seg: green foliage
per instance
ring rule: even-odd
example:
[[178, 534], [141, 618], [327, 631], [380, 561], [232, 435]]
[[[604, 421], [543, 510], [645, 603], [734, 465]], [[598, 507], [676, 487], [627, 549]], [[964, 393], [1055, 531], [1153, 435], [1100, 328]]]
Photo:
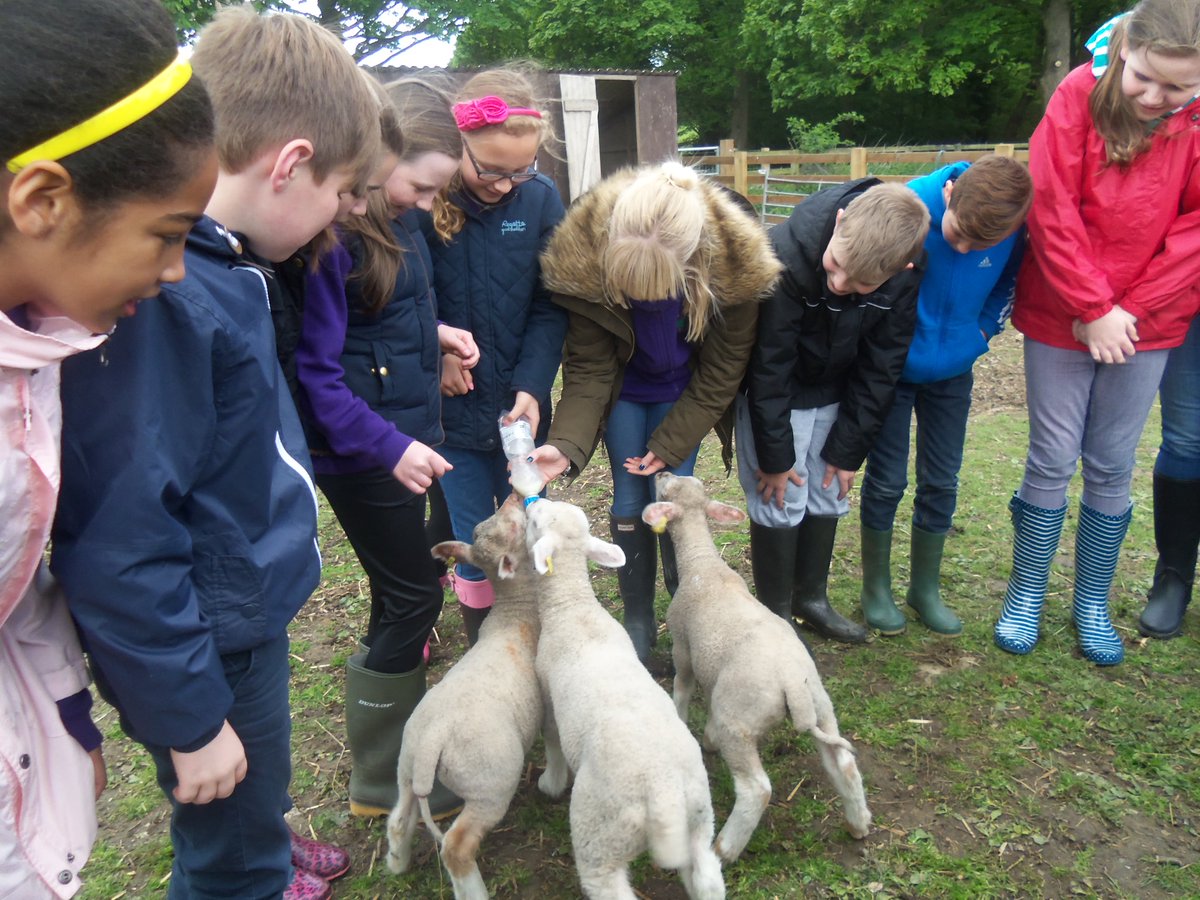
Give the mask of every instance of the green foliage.
[[810, 123], [801, 117], [787, 117], [787, 124], [789, 135], [789, 142], [792, 148], [799, 152], [810, 153], [817, 153], [853, 145], [853, 141], [842, 137], [837, 130], [838, 126], [847, 123], [862, 124], [865, 120], [859, 113], [848, 111], [839, 114], [832, 119], [824, 122]]

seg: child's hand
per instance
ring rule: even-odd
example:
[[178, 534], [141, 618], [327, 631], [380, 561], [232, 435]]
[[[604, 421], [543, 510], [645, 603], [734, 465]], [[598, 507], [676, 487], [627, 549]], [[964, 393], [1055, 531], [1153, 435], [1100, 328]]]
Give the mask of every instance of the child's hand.
[[453, 355], [459, 359], [464, 369], [470, 369], [478, 363], [480, 356], [480, 352], [472, 334], [468, 331], [444, 324], [438, 326], [439, 347], [444, 353]]
[[231, 795], [237, 783], [243, 780], [247, 771], [247, 762], [242, 742], [226, 720], [218, 735], [201, 749], [191, 752], [182, 752], [171, 749], [170, 754], [178, 783], [172, 793], [179, 803], [207, 804], [213, 800], [227, 797]]
[[778, 508], [783, 509], [786, 489], [789, 482], [797, 486], [802, 486], [805, 482], [805, 478], [792, 469], [779, 473], [765, 473], [760, 469], [755, 469], [755, 475], [757, 480], [756, 489], [765, 503], [774, 503]]
[[529, 421], [532, 434], [536, 435], [540, 421], [540, 410], [538, 402], [532, 394], [524, 391], [517, 391], [512, 409], [507, 412], [504, 418], [504, 424], [510, 424], [523, 416]]
[[102, 747], [98, 746], [89, 753], [93, 766], [94, 772], [94, 786], [95, 798], [98, 800], [106, 787], [107, 781], [106, 764], [103, 756]]
[[1086, 346], [1092, 357], [1096, 362], [1108, 364], [1123, 364], [1136, 353], [1134, 343], [1139, 340], [1136, 325], [1136, 317], [1122, 309], [1119, 305], [1115, 305], [1108, 313], [1089, 323], [1073, 322], [1072, 333], [1078, 341]]
[[644, 456], [627, 458], [624, 463], [624, 468], [633, 475], [651, 476], [666, 468], [666, 462], [656, 457], [652, 451], [648, 451]]
[[825, 475], [822, 484], [822, 488], [828, 490], [836, 477], [839, 487], [838, 500], [844, 499], [852, 490], [857, 471], [840, 469], [827, 463]]
[[442, 360], [441, 392], [443, 396], [450, 397], [464, 395], [473, 389], [473, 378], [468, 370], [464, 368], [462, 360], [456, 355], [448, 353], [443, 355]]
[[532, 451], [531, 457], [541, 473], [544, 485], [558, 477], [569, 468], [570, 460], [563, 452], [553, 445], [546, 444]]
[[404, 452], [392, 471], [393, 476], [408, 489], [418, 494], [424, 494], [435, 478], [439, 478], [454, 467], [427, 445], [415, 440]]

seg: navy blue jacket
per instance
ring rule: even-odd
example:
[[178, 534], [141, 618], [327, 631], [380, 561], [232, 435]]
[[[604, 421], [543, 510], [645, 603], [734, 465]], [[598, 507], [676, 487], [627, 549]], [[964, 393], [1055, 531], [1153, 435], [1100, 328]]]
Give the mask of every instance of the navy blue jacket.
[[550, 233], [565, 214], [556, 186], [543, 175], [533, 180], [514, 188], [499, 205], [483, 205], [462, 189], [451, 198], [466, 214], [466, 225], [447, 245], [433, 232], [430, 217], [423, 217], [433, 262], [439, 319], [450, 325], [471, 331], [480, 349], [480, 361], [472, 371], [475, 389], [463, 396], [445, 398], [442, 419], [448, 446], [491, 451], [499, 447], [497, 421], [502, 411], [511, 408], [515, 391], [525, 391], [538, 399], [543, 434], [550, 423], [550, 392], [561, 358], [568, 318], [565, 310], [553, 304], [541, 283], [538, 257]]
[[233, 240], [210, 218], [203, 218], [188, 240], [185, 279], [139, 307], [134, 318], [122, 321], [102, 350], [79, 355], [63, 368], [63, 476], [51, 565], [61, 582], [101, 680], [107, 683], [137, 740], [189, 752], [204, 745], [218, 733], [233, 700], [219, 657], [254, 647], [279, 636], [319, 582], [320, 562], [316, 539], [316, 500], [300, 425], [277, 359], [264, 272], [233, 250]]

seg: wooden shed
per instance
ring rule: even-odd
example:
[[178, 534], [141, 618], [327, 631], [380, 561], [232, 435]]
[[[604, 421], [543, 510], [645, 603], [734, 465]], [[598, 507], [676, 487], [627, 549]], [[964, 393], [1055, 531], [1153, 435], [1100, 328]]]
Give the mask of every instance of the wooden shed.
[[[552, 104], [555, 132], [562, 140], [559, 157], [539, 158], [539, 168], [556, 181], [566, 204], [617, 169], [631, 165], [657, 162], [676, 157], [677, 141], [676, 73], [644, 70], [544, 70], [536, 73], [538, 93]], [[443, 72], [457, 84], [463, 83], [480, 69], [450, 68], [444, 70], [406, 67], [374, 68], [373, 74], [385, 81], [407, 74]]]

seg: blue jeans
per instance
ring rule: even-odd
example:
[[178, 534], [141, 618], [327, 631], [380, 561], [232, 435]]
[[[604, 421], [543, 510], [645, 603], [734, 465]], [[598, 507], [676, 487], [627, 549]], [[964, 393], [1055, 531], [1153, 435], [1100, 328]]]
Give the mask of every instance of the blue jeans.
[[958, 475], [962, 464], [967, 422], [972, 397], [973, 375], [970, 371], [952, 378], [925, 384], [898, 383], [894, 402], [868, 455], [861, 493], [860, 512], [862, 525], [882, 532], [892, 528], [897, 509], [906, 489], [910, 444], [910, 428], [914, 411], [916, 416], [916, 489], [914, 499], [913, 525], [926, 532], [944, 534], [950, 529], [957, 499]]
[[202, 805], [177, 803], [170, 793], [178, 785], [168, 747], [145, 745], [156, 765], [158, 784], [172, 804], [171, 836], [175, 857], [167, 897], [171, 900], [278, 900], [291, 878], [290, 835], [283, 814], [292, 805], [287, 791], [291, 773], [288, 637], [284, 634], [250, 650], [222, 656], [225, 676], [235, 698], [226, 718], [242, 743], [248, 763], [247, 774], [229, 797]]
[[[511, 492], [506, 458], [501, 450], [480, 451], [442, 445], [437, 451], [455, 468], [441, 477], [440, 482], [448, 508], [455, 539], [467, 543], [472, 543], [475, 526], [491, 517]], [[456, 569], [458, 576], [471, 581], [483, 581], [486, 577], [484, 572], [475, 566], [460, 561]]]
[[[643, 509], [655, 499], [654, 478], [630, 473], [623, 468], [626, 458], [644, 456], [648, 450], [647, 444], [651, 436], [672, 408], [675, 402], [643, 403], [618, 400], [610, 413], [604, 437], [612, 471], [613, 491], [612, 515], [621, 518], [640, 517]], [[698, 451], [698, 447], [679, 465], [665, 470], [675, 474], [687, 476], [693, 473]]]
[[1171, 350], [1160, 388], [1162, 420], [1162, 441], [1155, 466], [1155, 473], [1178, 480], [1200, 480], [1200, 317], [1193, 320], [1183, 344]]

